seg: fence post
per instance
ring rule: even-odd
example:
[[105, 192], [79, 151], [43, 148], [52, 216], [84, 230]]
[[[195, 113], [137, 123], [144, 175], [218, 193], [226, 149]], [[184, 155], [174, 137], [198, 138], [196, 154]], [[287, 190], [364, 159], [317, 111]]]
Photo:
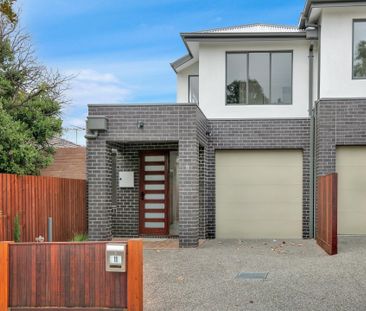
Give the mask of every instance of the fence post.
[[9, 300], [8, 302], [9, 296], [9, 243], [11, 242], [0, 242], [0, 273], [1, 277], [0, 286], [0, 311], [8, 311], [9, 305], [8, 306]]
[[128, 241], [127, 258], [127, 311], [143, 311], [143, 243], [141, 239], [132, 239]]
[[47, 225], [48, 229], [47, 232], [48, 242], [53, 242], [53, 222], [52, 217], [48, 217], [48, 227]]

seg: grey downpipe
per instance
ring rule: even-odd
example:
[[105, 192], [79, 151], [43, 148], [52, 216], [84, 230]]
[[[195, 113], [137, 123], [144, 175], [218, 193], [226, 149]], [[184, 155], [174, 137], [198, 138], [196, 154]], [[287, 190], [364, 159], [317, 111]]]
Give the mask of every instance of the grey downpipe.
[[314, 163], [315, 155], [315, 135], [314, 131], [315, 121], [313, 107], [313, 97], [314, 93], [313, 88], [314, 60], [314, 55], [313, 48], [314, 46], [312, 42], [309, 48], [309, 105], [310, 129], [310, 182], [309, 205], [310, 212], [309, 215], [309, 237], [314, 239], [315, 235], [315, 184], [316, 186], [315, 177], [315, 167]]

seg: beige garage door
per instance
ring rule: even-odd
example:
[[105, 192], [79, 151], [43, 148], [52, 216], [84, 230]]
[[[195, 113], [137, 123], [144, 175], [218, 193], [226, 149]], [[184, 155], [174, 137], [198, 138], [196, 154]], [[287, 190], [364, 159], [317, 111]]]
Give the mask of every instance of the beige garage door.
[[338, 234], [361, 235], [366, 235], [366, 147], [338, 147], [336, 157], [338, 177]]
[[302, 151], [293, 150], [269, 151], [217, 151], [216, 156], [216, 238], [302, 238]]

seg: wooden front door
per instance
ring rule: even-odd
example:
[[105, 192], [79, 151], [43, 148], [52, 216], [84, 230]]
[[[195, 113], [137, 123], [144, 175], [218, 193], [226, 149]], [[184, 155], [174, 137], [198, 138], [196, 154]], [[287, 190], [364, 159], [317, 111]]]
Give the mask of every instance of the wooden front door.
[[163, 235], [169, 235], [169, 153], [166, 151], [149, 151], [140, 153], [140, 234]]

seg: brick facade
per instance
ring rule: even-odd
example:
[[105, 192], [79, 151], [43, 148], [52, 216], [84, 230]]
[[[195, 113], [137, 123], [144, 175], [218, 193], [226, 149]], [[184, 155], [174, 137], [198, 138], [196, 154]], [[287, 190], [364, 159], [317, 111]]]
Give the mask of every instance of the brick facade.
[[303, 238], [309, 238], [309, 218], [310, 208], [309, 204], [310, 170], [310, 119], [264, 119], [262, 120], [210, 120], [209, 125], [211, 133], [210, 140], [208, 168], [208, 189], [207, 193], [211, 208], [209, 213], [207, 227], [208, 237], [215, 238], [215, 150], [246, 149], [298, 149], [303, 150]]
[[320, 100], [316, 105], [316, 175], [319, 176], [336, 172], [336, 147], [350, 145], [366, 145], [366, 99], [345, 99], [343, 100]]
[[[138, 176], [139, 159], [138, 154], [140, 150], [162, 149], [178, 150], [179, 156], [179, 237], [181, 247], [196, 247], [199, 238], [215, 238], [215, 149], [303, 149], [303, 235], [306, 239], [309, 235], [309, 195], [310, 123], [309, 119], [224, 120], [207, 120], [198, 107], [194, 105], [119, 105], [111, 106], [97, 105], [89, 107], [89, 115], [105, 115], [108, 119], [108, 131], [100, 134], [97, 140], [88, 140], [89, 220], [90, 238], [95, 239], [105, 239], [114, 236], [138, 236], [139, 209]], [[118, 149], [117, 170], [131, 170], [135, 172], [135, 189], [117, 189], [117, 203], [112, 205], [111, 184], [111, 149]], [[141, 120], [145, 125], [143, 129], [138, 129], [137, 124]]]
[[[150, 143], [154, 144], [173, 143], [178, 145], [179, 159], [179, 168], [178, 172], [179, 184], [179, 231], [180, 245], [184, 247], [193, 247], [198, 245], [200, 216], [199, 164], [199, 147], [205, 148], [207, 141], [206, 134], [207, 120], [196, 105], [95, 105], [89, 107], [89, 115], [102, 115], [108, 117], [108, 131], [100, 134], [96, 140], [88, 140], [87, 145], [88, 158], [89, 202], [89, 230], [91, 239], [106, 239], [111, 237], [113, 231], [125, 232], [125, 228], [117, 228], [116, 224], [112, 224], [112, 218], [113, 212], [124, 220], [132, 216], [126, 226], [135, 227], [131, 234], [136, 235], [136, 213], [138, 213], [138, 205], [134, 207], [129, 207], [128, 203], [119, 204], [120, 209], [117, 213], [117, 207], [112, 207], [111, 175], [111, 149], [122, 144], [137, 143], [143, 144]], [[137, 127], [138, 122], [144, 122], [145, 126], [142, 130]], [[126, 214], [121, 216], [125, 207]], [[133, 194], [129, 194], [129, 198], [133, 198]], [[108, 178], [99, 177], [104, 176]]]

